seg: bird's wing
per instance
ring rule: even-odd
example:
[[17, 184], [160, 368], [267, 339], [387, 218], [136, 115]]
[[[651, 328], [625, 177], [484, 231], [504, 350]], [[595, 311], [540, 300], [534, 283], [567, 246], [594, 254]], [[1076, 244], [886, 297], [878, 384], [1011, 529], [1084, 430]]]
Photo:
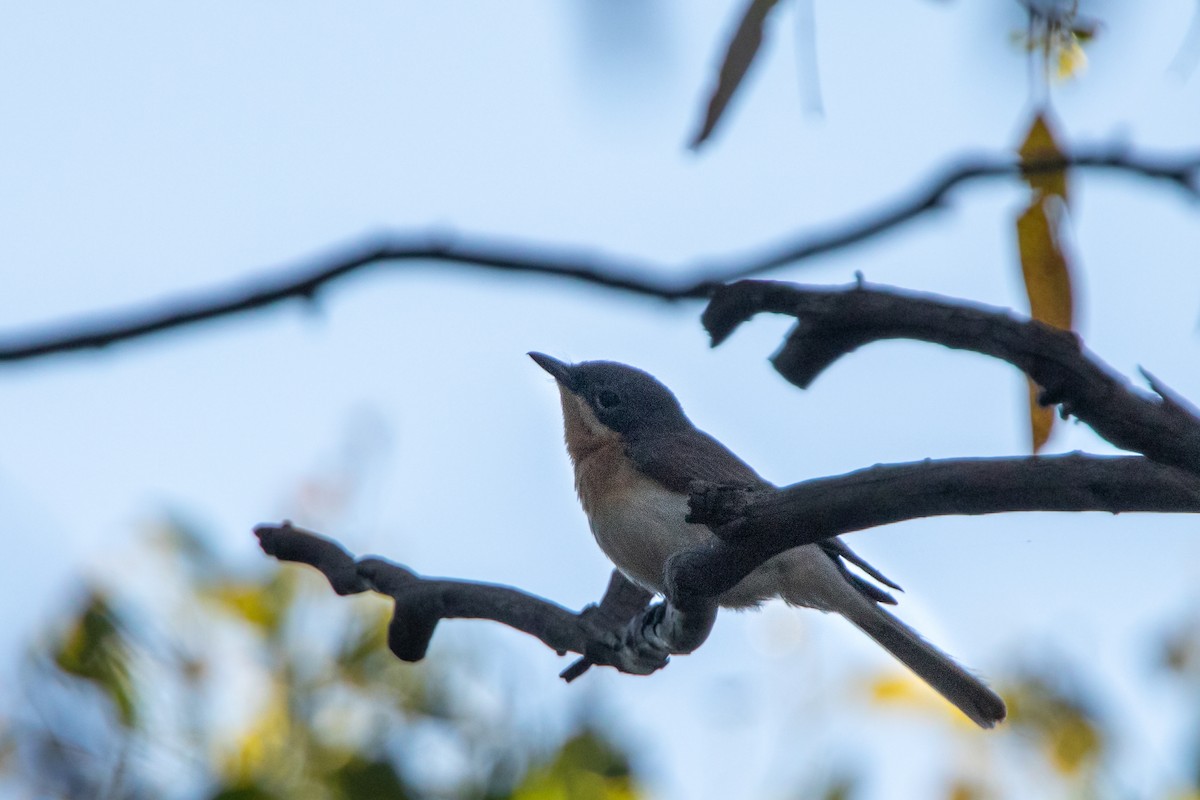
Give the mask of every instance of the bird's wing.
[[686, 433], [672, 432], [668, 435], [640, 438], [627, 444], [628, 455], [641, 473], [651, 478], [670, 491], [685, 494], [689, 494], [691, 482], [700, 481], [729, 486], [764, 487], [770, 486], [754, 470], [718, 441], [701, 431], [693, 429]]
[[888, 578], [864, 559], [849, 548], [840, 538], [833, 537], [817, 543], [827, 555], [834, 561], [843, 577], [863, 595], [876, 602], [891, 605], [898, 604], [892, 595], [849, 570], [845, 563], [850, 562], [877, 581], [897, 591], [903, 591], [900, 586]]
[[[717, 440], [700, 430], [694, 429], [683, 436], [677, 432], [662, 436], [641, 438], [627, 445], [628, 454], [640, 472], [652, 478], [670, 491], [687, 494], [693, 481], [703, 481], [728, 486], [767, 487], [771, 485], [757, 474], [753, 469]], [[888, 604], [897, 604], [893, 596], [848, 569], [846, 562], [854, 565], [875, 580], [892, 589], [902, 591], [900, 586], [885, 576], [838, 538], [822, 540], [818, 545], [837, 566], [842, 576], [862, 594], [873, 601]]]

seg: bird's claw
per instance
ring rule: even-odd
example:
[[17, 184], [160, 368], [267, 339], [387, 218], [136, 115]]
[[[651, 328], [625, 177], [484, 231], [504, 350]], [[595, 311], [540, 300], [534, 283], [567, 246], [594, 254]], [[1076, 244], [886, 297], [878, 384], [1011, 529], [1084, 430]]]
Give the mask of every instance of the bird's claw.
[[667, 665], [671, 651], [669, 644], [660, 637], [658, 627], [665, 612], [665, 604], [657, 604], [632, 620], [625, 628], [603, 633], [593, 642], [587, 655], [593, 661], [610, 665], [627, 674], [648, 675], [661, 669]]

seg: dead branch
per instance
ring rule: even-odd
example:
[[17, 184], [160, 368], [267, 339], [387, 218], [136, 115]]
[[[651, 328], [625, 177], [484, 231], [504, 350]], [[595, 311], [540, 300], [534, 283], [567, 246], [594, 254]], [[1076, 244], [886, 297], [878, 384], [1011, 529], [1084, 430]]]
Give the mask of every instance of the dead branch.
[[848, 474], [803, 482], [782, 489], [754, 492], [709, 485], [693, 486], [690, 521], [708, 525], [722, 540], [714, 548], [678, 554], [668, 565], [669, 598], [680, 603], [722, 594], [771, 557], [786, 550], [833, 536], [911, 519], [950, 515], [977, 515], [1020, 511], [1200, 513], [1200, 477], [1138, 456], [1101, 457], [1076, 453], [1037, 457], [936, 460], [876, 466]]
[[[716, 615], [712, 612], [706, 626], [700, 613], [682, 614], [661, 604], [647, 608], [651, 595], [614, 572], [602, 603], [575, 613], [551, 602], [510, 587], [484, 583], [419, 577], [407, 568], [380, 558], [356, 559], [336, 542], [285, 522], [279, 525], [261, 525], [253, 529], [264, 552], [279, 560], [305, 564], [321, 572], [340, 596], [371, 590], [392, 597], [395, 608], [388, 632], [388, 648], [400, 659], [411, 662], [422, 660], [440, 619], [465, 618], [494, 620], [536, 637], [557, 653], [575, 652], [585, 656], [562, 673], [569, 682], [583, 673], [590, 664], [604, 664], [632, 674], [649, 674], [665, 665], [670, 652], [687, 652], [683, 647], [691, 643], [691, 650], [704, 641]], [[673, 649], [665, 649], [663, 641], [671, 641]], [[685, 626], [686, 636], [677, 631]]]
[[312, 301], [326, 286], [363, 270], [388, 264], [433, 262], [566, 279], [627, 293], [671, 301], [704, 299], [722, 283], [766, 272], [860, 243], [942, 207], [955, 187], [967, 182], [1070, 169], [1114, 171], [1174, 185], [1195, 199], [1200, 175], [1200, 155], [1134, 156], [1121, 147], [1081, 148], [1068, 157], [1023, 165], [1014, 154], [958, 158], [907, 195], [823, 230], [805, 232], [738, 256], [676, 266], [578, 251], [558, 251], [534, 244], [504, 243], [474, 237], [420, 232], [378, 237], [314, 257], [306, 265], [289, 267], [238, 284], [156, 302], [150, 305], [68, 321], [0, 338], [0, 362], [18, 362], [61, 353], [95, 349], [206, 321], [251, 312], [292, 300]]
[[743, 281], [718, 289], [702, 318], [715, 346], [726, 340], [741, 323], [762, 311], [796, 316], [797, 323], [771, 361], [784, 378], [806, 389], [827, 366], [860, 346], [883, 339], [906, 338], [977, 352], [1012, 363], [1042, 388], [1041, 402], [1060, 405], [1062, 413], [1076, 416], [1117, 447], [1142, 454], [1162, 464], [1184, 468], [1200, 475], [1200, 417], [1155, 379], [1150, 383], [1158, 395], [1139, 391], [1097, 357], [1084, 349], [1076, 334], [1012, 315], [1005, 311], [943, 298], [857, 284], [845, 288], [833, 289], [763, 281]]
[[322, 572], [339, 595], [373, 590], [394, 598], [395, 610], [388, 637], [390, 650], [406, 662], [422, 659], [439, 620], [454, 618], [492, 619], [534, 636], [558, 653], [575, 652], [585, 656], [561, 674], [567, 681], [579, 676], [591, 664], [607, 665], [631, 674], [649, 674], [665, 665], [670, 654], [692, 652], [704, 642], [716, 618], [715, 598], [779, 551], [843, 533], [925, 516], [1019, 511], [1200, 512], [1200, 477], [1137, 457], [1098, 457], [1077, 454], [1054, 457], [933, 461], [875, 467], [847, 475], [819, 479], [749, 497], [714, 486], [697, 486], [693, 492], [692, 521], [710, 525], [724, 539], [710, 549], [679, 554], [668, 563], [669, 601], [646, 607], [649, 595], [615, 574], [601, 606], [576, 614], [551, 602], [508, 587], [462, 581], [421, 578], [402, 566], [377, 558], [355, 559], [338, 544], [290, 525], [261, 525], [255, 531], [265, 552], [281, 560], [307, 564]]

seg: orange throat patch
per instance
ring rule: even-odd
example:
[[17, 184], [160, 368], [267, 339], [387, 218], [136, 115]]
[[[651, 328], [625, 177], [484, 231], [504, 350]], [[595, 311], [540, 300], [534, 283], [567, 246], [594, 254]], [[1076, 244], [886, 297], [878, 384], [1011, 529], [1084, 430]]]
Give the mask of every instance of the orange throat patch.
[[569, 390], [559, 386], [563, 414], [565, 443], [574, 468], [576, 490], [585, 512], [590, 517], [603, 505], [618, 498], [627, 490], [634, 476], [626, 463], [625, 447], [621, 436], [602, 424], [584, 401]]

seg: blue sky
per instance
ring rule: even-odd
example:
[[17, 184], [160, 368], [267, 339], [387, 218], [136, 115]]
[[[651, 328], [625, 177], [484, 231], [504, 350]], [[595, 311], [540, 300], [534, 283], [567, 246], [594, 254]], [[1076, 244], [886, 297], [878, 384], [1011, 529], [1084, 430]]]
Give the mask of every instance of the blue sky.
[[[8, 4], [0, 11], [0, 335], [250, 277], [377, 231], [438, 229], [595, 250], [673, 266], [750, 251], [795, 232], [820, 229], [902, 195], [952, 155], [1011, 147], [1028, 121], [1030, 93], [1025, 61], [1008, 39], [1022, 17], [1006, 3], [815, 3], [816, 43], [824, 114], [806, 112], [795, 7], [780, 8], [761, 60], [712, 143], [697, 154], [684, 148], [736, 11], [725, 3], [562, 2], [359, 4], [352, 10], [318, 3]], [[806, 393], [784, 383], [766, 363], [787, 323], [763, 318], [710, 352], [694, 305], [671, 306], [558, 282], [433, 265], [378, 269], [330, 288], [312, 308], [293, 305], [92, 353], [6, 367], [0, 375], [0, 517], [11, 552], [0, 568], [1, 642], [8, 653], [41, 622], [79, 569], [121, 577], [120, 551], [164, 508], [198, 515], [221, 546], [253, 558], [252, 524], [295, 512], [295, 485], [336, 463], [346, 438], [370, 442], [370, 485], [333, 533], [356, 552], [382, 552], [423, 572], [515, 584], [575, 607], [597, 598], [609, 573], [574, 499], [552, 382], [523, 355], [533, 348], [567, 359], [612, 358], [648, 369], [674, 389], [693, 418], [779, 484], [905, 459], [1023, 453], [1022, 379], [1000, 363], [911, 343], [873, 345], [838, 364]], [[852, 545], [905, 586], [905, 618], [986, 675], [1011, 665], [1019, 654], [1061, 653], [1088, 662], [1116, 694], [1134, 744], [1118, 778], [1132, 787], [1181, 777], [1156, 748], [1185, 723], [1147, 662], [1154, 626], [1195, 606], [1200, 556], [1194, 521], [1181, 517], [1024, 515], [916, 522], [853, 535]], [[707, 647], [649, 679], [592, 673], [589, 687], [559, 685], [557, 659], [539, 645], [468, 623], [438, 635], [507, 641], [551, 706], [596, 692], [619, 728], [641, 742], [652, 787], [659, 797], [720, 797], [742, 788], [767, 797], [842, 756], [847, 737], [861, 741], [890, 785], [916, 789], [939, 774], [923, 747], [889, 748], [912, 724], [825, 692], [839, 672], [884, 669], [887, 659], [841, 620], [772, 608], [760, 614], [724, 615]], [[1073, 227], [1083, 334], [1093, 350], [1126, 375], [1144, 366], [1186, 396], [1200, 398], [1198, 210], [1176, 190], [1119, 175], [1077, 175]], [[1092, 5], [1105, 24], [1083, 79], [1053, 88], [1054, 105], [1070, 141], [1123, 142], [1151, 152], [1195, 148], [1200, 113], [1197, 78], [1170, 72], [1194, 4]], [[1020, 309], [1012, 225], [1023, 194], [1016, 184], [962, 187], [951, 207], [879, 240], [775, 275], [819, 284], [865, 278]], [[1065, 425], [1050, 449], [1111, 452], [1085, 428]]]

